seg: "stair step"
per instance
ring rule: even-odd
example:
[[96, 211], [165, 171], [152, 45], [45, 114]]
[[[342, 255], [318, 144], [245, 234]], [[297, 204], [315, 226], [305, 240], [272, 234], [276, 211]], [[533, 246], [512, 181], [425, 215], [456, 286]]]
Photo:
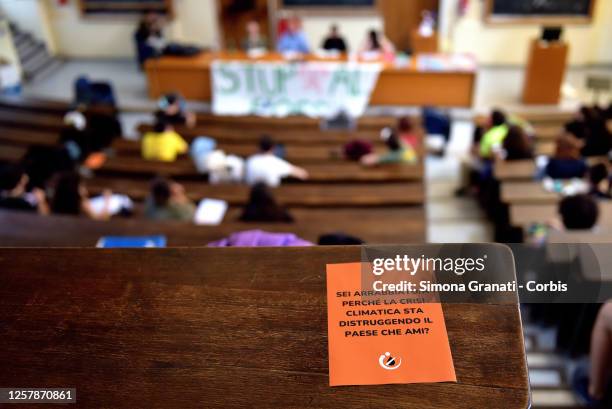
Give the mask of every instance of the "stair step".
[[567, 388], [567, 384], [565, 382], [563, 374], [558, 368], [552, 369], [529, 369], [529, 378], [530, 384], [532, 389], [552, 389]]
[[576, 399], [572, 391], [559, 389], [560, 390], [532, 390], [532, 408], [535, 409], [553, 408], [562, 409], [581, 409], [583, 408]]
[[531, 369], [563, 368], [565, 367], [565, 362], [563, 358], [557, 355], [549, 353], [537, 352], [531, 353], [527, 353], [527, 361], [529, 369]]
[[34, 44], [34, 45], [28, 48], [26, 53], [22, 55], [20, 55], [20, 60], [23, 66], [24, 65], [25, 65], [30, 61], [37, 59], [42, 54], [46, 54], [46, 49], [44, 45], [42, 44]]
[[45, 62], [34, 69], [30, 71], [24, 72], [27, 81], [30, 81], [42, 78], [58, 69], [63, 65], [64, 61], [61, 59], [49, 56], [49, 57]]
[[30, 34], [25, 33], [21, 32], [17, 32], [12, 34], [13, 39], [15, 46], [19, 46], [21, 44], [25, 42], [26, 43], [32, 40]]

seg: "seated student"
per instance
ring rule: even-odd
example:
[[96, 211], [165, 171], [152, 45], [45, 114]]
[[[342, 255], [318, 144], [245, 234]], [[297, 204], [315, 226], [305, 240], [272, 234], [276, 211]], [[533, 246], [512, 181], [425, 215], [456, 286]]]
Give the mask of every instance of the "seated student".
[[580, 150], [580, 143], [574, 137], [567, 135], [562, 135], [556, 139], [556, 148], [554, 156], [550, 158], [545, 170], [545, 175], [554, 179], [563, 179], [580, 178], [584, 177], [588, 169], [585, 160], [581, 157]]
[[99, 107], [85, 110], [86, 122], [86, 130], [91, 151], [101, 151], [110, 147], [115, 139], [119, 138], [123, 135], [121, 124], [119, 120], [119, 112], [114, 108], [103, 108]]
[[79, 161], [88, 156], [91, 151], [91, 140], [86, 130], [87, 126], [87, 120], [84, 114], [80, 111], [74, 110], [66, 113], [64, 117], [64, 126], [60, 132], [59, 142], [64, 145], [67, 146], [70, 153], [70, 157]]
[[399, 139], [407, 146], [409, 146], [418, 151], [420, 147], [419, 138], [413, 123], [409, 117], [401, 117], [398, 121], [397, 126], [397, 130]]
[[610, 178], [609, 171], [607, 165], [603, 163], [599, 163], [590, 167], [588, 173], [589, 173], [590, 189], [589, 194], [596, 198], [601, 199], [608, 199], [612, 198], [610, 192], [611, 188], [610, 183]]
[[36, 187], [44, 189], [52, 177], [59, 172], [72, 171], [76, 169], [76, 163], [72, 158], [68, 150], [65, 146], [51, 146], [32, 145], [28, 149], [22, 161], [23, 166], [29, 178], [29, 187]]
[[368, 53], [394, 54], [395, 48], [391, 42], [382, 34], [381, 34], [376, 30], [370, 30], [368, 33], [359, 50], [359, 54]]
[[260, 152], [249, 157], [246, 162], [246, 183], [250, 185], [254, 185], [260, 181], [270, 187], [275, 187], [279, 186], [282, 178], [291, 176], [303, 180], [308, 179], [308, 174], [305, 169], [295, 166], [284, 160], [276, 156], [273, 151], [275, 146], [274, 142], [269, 136], [265, 135], [260, 139], [259, 146]]
[[64, 172], [57, 175], [53, 188], [52, 198], [50, 207], [52, 213], [56, 214], [75, 215], [83, 215], [92, 219], [105, 220], [109, 219], [111, 215], [110, 208], [110, 200], [112, 193], [108, 190], [104, 192], [105, 204], [100, 213], [94, 211], [89, 199], [87, 190], [82, 183], [79, 175], [75, 172]]
[[168, 162], [172, 162], [176, 160], [177, 156], [188, 152], [189, 146], [185, 140], [176, 132], [171, 124], [161, 115], [157, 120], [152, 132], [147, 132], [142, 139], [142, 155], [144, 159]]
[[292, 233], [270, 232], [257, 229], [236, 232], [225, 238], [207, 244], [208, 247], [282, 247], [305, 246], [312, 246], [312, 243], [301, 238]]
[[256, 183], [251, 189], [249, 200], [243, 210], [240, 220], [245, 221], [272, 222], [293, 222], [293, 217], [283, 207], [278, 204], [267, 186], [263, 183]]
[[166, 43], [163, 37], [162, 27], [163, 23], [161, 18], [156, 12], [148, 11], [144, 13], [134, 34], [134, 42], [135, 40], [139, 66], [142, 68], [145, 61], [150, 58], [160, 55], [165, 47]]
[[144, 213], [146, 218], [153, 220], [168, 220], [189, 221], [193, 220], [196, 208], [194, 204], [186, 195], [183, 186], [175, 182], [161, 178], [157, 178], [152, 182], [150, 194], [145, 201], [145, 208]]
[[134, 34], [134, 39], [136, 43], [136, 47], [138, 56], [138, 62], [142, 65], [148, 58], [155, 57], [162, 54], [167, 43], [166, 39], [164, 37], [163, 29], [164, 21], [160, 15], [152, 11], [147, 11], [142, 17]]
[[597, 203], [592, 197], [582, 194], [564, 197], [559, 204], [558, 210], [560, 217], [561, 215], [562, 226], [556, 225], [553, 220], [553, 227], [570, 230], [585, 230], [592, 229], [596, 224], [599, 215], [599, 211]]
[[483, 133], [478, 146], [478, 154], [481, 159], [493, 159], [495, 152], [501, 149], [504, 140], [508, 132], [508, 128], [506, 116], [502, 111], [496, 109], [492, 111], [489, 121], [488, 128]]
[[289, 18], [287, 31], [282, 34], [278, 40], [277, 45], [277, 51], [281, 53], [288, 53], [292, 52], [305, 54], [309, 53], [310, 49], [307, 39], [301, 27], [301, 20], [296, 17]]
[[345, 41], [342, 36], [340, 36], [337, 25], [333, 24], [330, 28], [330, 31], [328, 35], [324, 40], [322, 44], [321, 48], [327, 51], [337, 51], [343, 53], [347, 52], [347, 47]]
[[530, 139], [521, 127], [516, 125], [510, 126], [502, 144], [503, 152], [500, 153], [503, 159], [508, 161], [529, 159], [533, 159], [533, 152]]
[[385, 141], [388, 150], [386, 153], [382, 154], [373, 153], [365, 155], [360, 160], [363, 165], [370, 166], [382, 164], [414, 163], [418, 160], [415, 151], [409, 146], [405, 146], [399, 139], [396, 133], [390, 128], [385, 128], [381, 133], [381, 135]]
[[581, 152], [585, 156], [607, 156], [612, 148], [612, 133], [608, 128], [606, 121], [597, 110], [593, 116], [593, 117], [587, 125], [586, 137], [584, 141], [584, 145]]
[[[174, 126], [184, 125], [191, 128], [195, 126], [196, 122], [196, 117], [194, 113], [187, 110], [185, 100], [178, 94], [172, 92], [161, 97], [158, 101], [158, 107], [165, 117], [166, 120]], [[155, 115], [158, 116], [162, 114], [158, 113]]]
[[248, 52], [254, 50], [266, 50], [268, 47], [268, 43], [266, 37], [261, 34], [260, 26], [258, 22], [254, 20], [250, 20], [246, 25], [246, 37], [242, 41], [241, 45], [243, 50]]
[[318, 245], [326, 246], [337, 245], [361, 245], [366, 243], [363, 240], [357, 237], [349, 235], [345, 233], [341, 232], [337, 232], [333, 233], [329, 233], [320, 235], [318, 239]]
[[36, 211], [40, 214], [48, 214], [49, 210], [44, 191], [39, 188], [32, 189], [31, 194], [27, 194], [26, 189], [29, 179], [23, 168], [19, 165], [11, 164], [7, 164], [0, 167], [0, 208], [12, 210]]
[[565, 131], [573, 135], [579, 139], [585, 139], [587, 134], [588, 127], [587, 124], [590, 120], [592, 115], [592, 109], [586, 106], [581, 106], [579, 110], [575, 115], [573, 119], [568, 122], [564, 124]]

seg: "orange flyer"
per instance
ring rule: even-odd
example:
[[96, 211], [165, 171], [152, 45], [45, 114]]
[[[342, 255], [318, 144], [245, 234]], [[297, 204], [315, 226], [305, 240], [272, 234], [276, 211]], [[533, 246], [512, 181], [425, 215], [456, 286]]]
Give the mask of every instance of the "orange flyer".
[[327, 264], [328, 341], [330, 386], [387, 384], [400, 383], [422, 383], [452, 381], [457, 382], [441, 303], [410, 303], [408, 299], [362, 297], [361, 263]]

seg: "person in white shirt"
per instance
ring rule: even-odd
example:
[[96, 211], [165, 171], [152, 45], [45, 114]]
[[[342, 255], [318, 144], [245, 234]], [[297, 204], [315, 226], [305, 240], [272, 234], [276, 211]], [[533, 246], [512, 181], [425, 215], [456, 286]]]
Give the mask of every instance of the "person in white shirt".
[[275, 145], [272, 139], [268, 136], [263, 136], [260, 140], [259, 144], [260, 152], [249, 157], [246, 163], [246, 183], [252, 186], [260, 182], [265, 184], [270, 187], [276, 187], [280, 185], [281, 179], [289, 176], [304, 180], [308, 178], [308, 174], [305, 169], [295, 166], [281, 158], [277, 157], [273, 152]]

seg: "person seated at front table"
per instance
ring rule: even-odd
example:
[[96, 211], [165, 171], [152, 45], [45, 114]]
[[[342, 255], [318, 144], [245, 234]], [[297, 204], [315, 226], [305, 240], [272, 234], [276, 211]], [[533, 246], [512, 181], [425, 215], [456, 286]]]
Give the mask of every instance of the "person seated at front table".
[[44, 191], [39, 188], [33, 188], [30, 195], [26, 191], [29, 180], [28, 176], [20, 165], [12, 164], [6, 164], [0, 168], [0, 208], [11, 210], [21, 210], [35, 212], [42, 214], [48, 214], [49, 210]]
[[607, 165], [603, 163], [599, 163], [590, 167], [588, 172], [589, 176], [590, 187], [589, 194], [594, 197], [600, 199], [608, 199], [612, 198], [610, 192], [611, 188], [609, 170]]
[[280, 185], [281, 179], [289, 176], [304, 180], [308, 178], [308, 174], [306, 170], [300, 167], [295, 166], [274, 154], [274, 150], [275, 144], [269, 136], [265, 135], [261, 137], [259, 144], [259, 152], [249, 157], [246, 163], [246, 183], [250, 185], [254, 185], [260, 181], [270, 187], [276, 187]]
[[145, 134], [142, 140], [142, 155], [144, 159], [167, 162], [171, 162], [175, 161], [178, 155], [187, 153], [189, 147], [186, 141], [176, 132], [171, 124], [167, 121], [163, 115], [159, 115], [152, 131]]
[[398, 137], [396, 133], [390, 128], [386, 128], [381, 131], [381, 136], [385, 141], [388, 151], [383, 154], [372, 153], [363, 156], [360, 161], [363, 165], [372, 166], [382, 164], [415, 163], [417, 159], [416, 153], [412, 147], [404, 145]]
[[582, 178], [586, 175], [588, 168], [586, 162], [582, 157], [580, 152], [581, 144], [577, 139], [569, 135], [563, 135], [557, 138], [555, 154], [548, 162], [545, 169], [545, 175], [553, 179], [561, 179]]
[[395, 52], [395, 48], [391, 41], [386, 38], [385, 34], [381, 34], [376, 30], [370, 30], [368, 33], [359, 50], [360, 54], [367, 53], [371, 53], [392, 54]]
[[281, 53], [290, 53], [292, 52], [305, 54], [309, 53], [310, 49], [307, 39], [301, 27], [301, 20], [296, 17], [289, 18], [287, 31], [282, 34], [279, 39], [277, 45], [277, 51]]
[[161, 178], [157, 178], [152, 182], [150, 194], [145, 201], [145, 208], [144, 213], [146, 218], [153, 220], [166, 220], [192, 221], [196, 210], [195, 206], [186, 195], [183, 186], [175, 182]]
[[250, 20], [246, 25], [246, 37], [242, 41], [241, 45], [243, 50], [247, 52], [254, 50], [266, 50], [268, 47], [268, 43], [266, 37], [261, 34], [260, 26], [258, 22], [254, 20]]
[[278, 204], [266, 184], [259, 182], [254, 185], [251, 189], [249, 200], [244, 209], [240, 218], [241, 221], [276, 222], [292, 222], [293, 218], [287, 211], [287, 210]]
[[324, 40], [322, 44], [321, 48], [327, 51], [335, 51], [343, 53], [347, 52], [347, 47], [344, 38], [339, 34], [338, 27], [335, 23], [330, 27], [330, 31], [328, 35]]
[[194, 113], [187, 110], [185, 100], [178, 94], [172, 92], [161, 97], [158, 101], [158, 106], [168, 122], [175, 126], [183, 125], [192, 128], [196, 122], [196, 117]]
[[74, 215], [75, 216], [83, 215], [91, 219], [106, 220], [111, 217], [110, 204], [112, 193], [109, 189], [102, 192], [105, 199], [103, 207], [98, 213], [94, 211], [90, 201], [86, 187], [84, 186], [78, 173], [74, 172], [64, 172], [57, 175], [53, 187], [53, 193], [50, 206], [52, 214]]

